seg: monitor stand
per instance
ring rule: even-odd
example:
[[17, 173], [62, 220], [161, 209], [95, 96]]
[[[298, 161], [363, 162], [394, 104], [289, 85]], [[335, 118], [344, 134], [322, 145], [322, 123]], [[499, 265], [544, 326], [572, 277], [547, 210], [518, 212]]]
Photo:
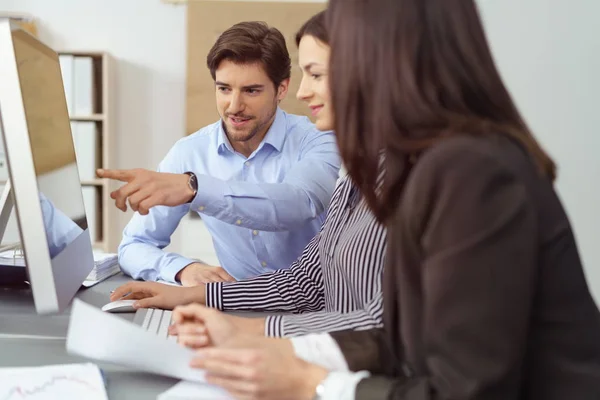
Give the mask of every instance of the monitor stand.
[[[27, 269], [21, 265], [16, 265], [6, 262], [6, 259], [0, 259], [0, 287], [8, 287], [27, 288], [29, 285], [27, 273]], [[1, 244], [5, 233], [14, 204], [14, 199], [10, 181], [7, 181], [5, 185], [4, 190], [0, 198], [0, 242]], [[10, 250], [11, 246], [6, 246], [1, 250]]]
[[[36, 339], [62, 339], [66, 338], [69, 314], [65, 314], [40, 317], [36, 312], [33, 295], [25, 267], [10, 265], [0, 262], [0, 322], [0, 337], [6, 337]], [[14, 204], [14, 195], [9, 181], [7, 181], [0, 200], [0, 243], [2, 242]], [[4, 250], [10, 250], [12, 246], [5, 246]]]

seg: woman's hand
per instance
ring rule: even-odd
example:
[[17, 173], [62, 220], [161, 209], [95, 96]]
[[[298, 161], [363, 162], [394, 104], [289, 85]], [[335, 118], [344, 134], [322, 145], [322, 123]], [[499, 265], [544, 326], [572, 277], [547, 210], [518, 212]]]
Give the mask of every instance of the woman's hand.
[[131, 282], [118, 287], [110, 296], [111, 301], [122, 300], [130, 300], [128, 299], [138, 300], [134, 305], [135, 308], [149, 308], [172, 309], [179, 305], [183, 305], [195, 302], [204, 303], [205, 299], [205, 286], [191, 287], [182, 287], [153, 282]]
[[191, 366], [204, 369], [207, 373], [206, 378], [209, 383], [217, 385], [223, 388], [238, 399], [252, 400], [256, 399], [267, 400], [280, 400], [284, 399], [297, 400], [310, 400], [314, 398], [317, 385], [326, 378], [328, 371], [321, 367], [306, 362], [296, 357], [290, 341], [286, 339], [280, 339], [249, 337], [240, 337], [230, 341], [225, 347], [213, 348], [199, 350], [195, 358], [191, 361]]
[[247, 335], [258, 336], [264, 336], [264, 332], [265, 318], [246, 318], [229, 315], [214, 309], [197, 304], [191, 304], [189, 305], [175, 308], [172, 317], [173, 324], [169, 328], [169, 335], [178, 335], [178, 343], [191, 348], [199, 348], [207, 346], [219, 346], [228, 342], [238, 336]]

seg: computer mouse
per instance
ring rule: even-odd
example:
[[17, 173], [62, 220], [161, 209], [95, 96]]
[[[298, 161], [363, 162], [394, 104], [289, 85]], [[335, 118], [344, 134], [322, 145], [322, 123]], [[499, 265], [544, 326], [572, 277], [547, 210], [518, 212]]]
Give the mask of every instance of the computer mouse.
[[116, 300], [105, 305], [100, 309], [106, 312], [117, 313], [134, 312], [137, 310], [133, 306], [136, 300]]

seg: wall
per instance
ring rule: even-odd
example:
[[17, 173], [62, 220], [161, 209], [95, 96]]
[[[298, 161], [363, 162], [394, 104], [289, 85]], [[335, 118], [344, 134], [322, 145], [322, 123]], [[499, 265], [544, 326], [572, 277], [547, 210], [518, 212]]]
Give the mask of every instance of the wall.
[[[0, 11], [18, 11], [33, 14], [37, 19], [39, 37], [56, 50], [90, 50], [107, 51], [116, 59], [114, 75], [116, 81], [114, 98], [118, 106], [113, 117], [116, 145], [116, 165], [120, 168], [131, 168], [138, 167], [154, 169], [172, 144], [183, 135], [185, 111], [184, 105], [185, 87], [185, 7], [169, 5], [156, 0], [0, 0]], [[131, 217], [131, 213], [119, 213], [119, 232]], [[178, 233], [173, 246], [174, 251], [179, 251]]]
[[501, 72], [519, 107], [534, 133], [558, 164], [559, 174], [557, 189], [573, 225], [586, 271], [597, 301], [600, 301], [600, 229], [600, 188], [597, 183], [600, 172], [600, 158], [597, 153], [600, 148], [600, 117], [598, 95], [600, 87], [600, 33], [596, 19], [600, 11], [600, 2], [593, 0], [501, 0], [480, 0], [481, 10], [491, 45]]
[[[600, 135], [596, 132], [600, 122], [596, 95], [600, 88], [600, 39], [595, 18], [600, 12], [600, 3], [596, 0], [479, 0], [479, 4], [492, 47], [502, 74], [531, 128], [558, 163], [560, 175], [557, 186], [574, 226], [581, 252], [596, 298], [600, 299], [600, 249], [598, 238], [600, 189], [595, 183], [600, 171], [600, 157], [595, 155], [600, 147]], [[154, 168], [167, 150], [184, 132], [185, 29], [185, 7], [168, 5], [156, 0], [0, 0], [0, 10], [31, 12], [40, 19], [40, 34], [51, 46], [61, 49], [93, 49], [110, 51], [117, 59], [117, 101], [120, 106], [116, 116], [117, 162], [120, 168], [140, 167]], [[210, 239], [199, 220], [185, 219], [180, 226], [173, 249], [214, 262]], [[124, 224], [130, 215], [121, 215], [120, 224]]]

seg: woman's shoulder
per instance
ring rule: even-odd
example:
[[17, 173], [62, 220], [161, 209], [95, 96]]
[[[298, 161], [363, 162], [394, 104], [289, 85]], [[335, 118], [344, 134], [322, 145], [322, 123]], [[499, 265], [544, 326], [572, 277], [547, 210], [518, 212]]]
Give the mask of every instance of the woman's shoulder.
[[[530, 163], [530, 158], [522, 146], [513, 139], [505, 135], [493, 134], [478, 136], [464, 134], [446, 138], [440, 140], [420, 156], [415, 166], [415, 171], [422, 170], [429, 171], [433, 170], [448, 171], [458, 168], [464, 168], [472, 164], [487, 163], [490, 167], [511, 169], [517, 159]], [[466, 168], [464, 172], [473, 172]]]
[[405, 190], [423, 190], [432, 186], [438, 187], [452, 185], [459, 185], [465, 188], [472, 182], [490, 179], [494, 176], [502, 175], [516, 179], [528, 169], [533, 171], [535, 167], [531, 159], [518, 143], [512, 139], [499, 135], [476, 136], [468, 135], [455, 135], [457, 136], [442, 139], [430, 148], [422, 153], [414, 164]]

